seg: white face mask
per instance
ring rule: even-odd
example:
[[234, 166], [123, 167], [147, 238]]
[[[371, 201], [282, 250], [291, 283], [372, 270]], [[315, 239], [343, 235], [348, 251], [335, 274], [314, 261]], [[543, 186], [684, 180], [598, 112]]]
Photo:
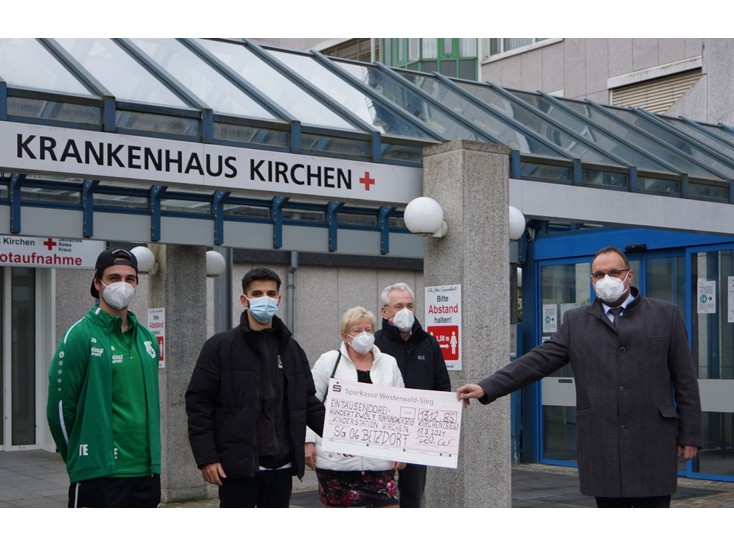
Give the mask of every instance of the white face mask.
[[392, 319], [391, 323], [401, 332], [409, 332], [414, 324], [415, 318], [413, 312], [406, 308], [403, 308], [396, 313]]
[[370, 352], [374, 344], [374, 335], [370, 333], [366, 332], [362, 332], [355, 336], [349, 335], [351, 339], [351, 346], [357, 353], [362, 354], [366, 354]]
[[598, 281], [594, 284], [595, 292], [598, 298], [604, 302], [610, 303], [614, 303], [618, 301], [624, 293], [626, 289], [624, 283], [628, 279], [629, 271], [623, 280], [607, 275], [602, 279]]
[[106, 303], [115, 309], [120, 310], [127, 308], [134, 297], [136, 289], [133, 286], [126, 282], [116, 282], [109, 285], [109, 286], [100, 281], [104, 288], [102, 295]]

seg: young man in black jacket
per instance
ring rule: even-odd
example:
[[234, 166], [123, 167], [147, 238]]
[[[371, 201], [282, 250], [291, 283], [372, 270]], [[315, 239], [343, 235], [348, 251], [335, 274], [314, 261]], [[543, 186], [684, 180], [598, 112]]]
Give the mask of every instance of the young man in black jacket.
[[219, 486], [220, 507], [288, 507], [292, 490], [292, 475], [303, 478], [305, 465], [304, 444], [307, 425], [321, 436], [325, 412], [323, 404], [316, 398], [314, 384], [306, 355], [282, 321], [275, 315], [280, 301], [279, 292], [281, 281], [277, 274], [267, 268], [255, 268], [246, 273], [242, 281], [243, 293], [239, 299], [244, 307], [239, 326], [211, 337], [202, 348], [186, 392], [189, 438], [195, 460], [205, 482]]
[[[451, 391], [450, 379], [443, 355], [438, 343], [432, 335], [425, 331], [415, 317], [415, 298], [413, 290], [405, 283], [396, 283], [383, 289], [381, 296], [382, 329], [375, 332], [375, 344], [382, 352], [393, 356], [397, 360], [406, 388], [441, 391]], [[422, 507], [427, 471], [427, 467], [423, 465], [409, 464], [399, 474], [399, 486], [400, 508]]]

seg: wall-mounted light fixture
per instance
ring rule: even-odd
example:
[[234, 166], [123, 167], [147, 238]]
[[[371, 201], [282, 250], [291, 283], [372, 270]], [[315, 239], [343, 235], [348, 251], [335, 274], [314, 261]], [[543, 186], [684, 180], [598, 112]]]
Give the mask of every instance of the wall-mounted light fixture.
[[526, 221], [524, 216], [520, 210], [510, 205], [509, 210], [509, 238], [512, 240], [519, 240], [525, 231]]
[[206, 273], [208, 277], [216, 277], [222, 274], [226, 268], [226, 262], [224, 256], [220, 253], [213, 250], [206, 251]]
[[404, 216], [404, 220], [407, 227], [412, 233], [424, 236], [430, 236], [441, 238], [447, 234], [447, 225], [443, 218], [443, 212], [441, 207], [438, 202], [431, 198], [427, 197], [419, 197], [410, 201], [405, 209]]
[[157, 273], [158, 269], [158, 264], [152, 251], [148, 248], [144, 246], [136, 246], [131, 251], [136, 257], [138, 264], [138, 269], [139, 273], [153, 275]]
[[[159, 267], [154, 254], [150, 249], [145, 246], [137, 246], [130, 251], [136, 256], [138, 263], [138, 271], [143, 274], [154, 275], [158, 272]], [[207, 277], [215, 277], [221, 275], [226, 268], [226, 262], [224, 257], [221, 253], [211, 250], [206, 252], [206, 273]]]

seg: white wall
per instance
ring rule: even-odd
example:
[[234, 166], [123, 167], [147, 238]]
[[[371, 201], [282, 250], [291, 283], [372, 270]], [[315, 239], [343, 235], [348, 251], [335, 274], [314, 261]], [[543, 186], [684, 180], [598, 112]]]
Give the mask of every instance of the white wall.
[[550, 93], [562, 91], [564, 97], [577, 99], [586, 98], [605, 104], [609, 104], [608, 79], [626, 74], [702, 55], [704, 48], [704, 38], [566, 38], [516, 55], [508, 54], [500, 59], [483, 64], [481, 68], [481, 79], [507, 87], [531, 91], [541, 90]]

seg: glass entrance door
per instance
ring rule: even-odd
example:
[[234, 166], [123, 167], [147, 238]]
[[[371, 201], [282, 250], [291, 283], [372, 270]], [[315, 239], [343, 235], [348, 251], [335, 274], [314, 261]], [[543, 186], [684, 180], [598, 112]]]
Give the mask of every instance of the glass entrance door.
[[[541, 456], [548, 462], [567, 462], [576, 460], [575, 430], [575, 388], [571, 366], [567, 364], [551, 376], [544, 378], [541, 382], [541, 415], [542, 421], [541, 440]], [[541, 294], [541, 323], [542, 339], [546, 340], [554, 333], [563, 318], [563, 314], [569, 309], [590, 304], [589, 284], [590, 286], [591, 261], [540, 266]]]
[[5, 450], [27, 446], [34, 446], [36, 442], [37, 408], [36, 327], [36, 270], [28, 268], [0, 268], [0, 280], [3, 284], [0, 299], [0, 310], [2, 314], [0, 321], [0, 349], [2, 360], [2, 368], [0, 372], [0, 410], [2, 410], [2, 421], [0, 425], [0, 449]]
[[693, 354], [699, 369], [698, 375], [701, 392], [703, 414], [704, 446], [693, 465], [693, 472], [709, 478], [734, 475], [734, 250], [723, 250], [693, 252], [691, 259], [692, 279], [695, 286], [692, 293]]

